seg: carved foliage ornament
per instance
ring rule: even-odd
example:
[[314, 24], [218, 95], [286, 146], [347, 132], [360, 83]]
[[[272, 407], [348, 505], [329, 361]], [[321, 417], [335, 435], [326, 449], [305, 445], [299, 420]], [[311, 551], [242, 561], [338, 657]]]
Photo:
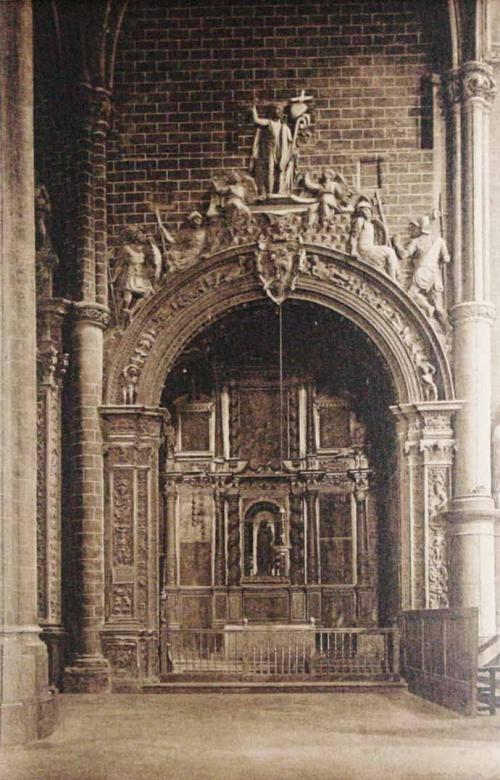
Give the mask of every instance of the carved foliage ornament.
[[74, 305], [73, 314], [76, 321], [83, 321], [91, 323], [103, 329], [107, 328], [110, 322], [110, 315], [107, 307], [101, 306], [94, 304], [78, 303]]
[[447, 468], [435, 466], [429, 469], [427, 473], [427, 494], [429, 531], [428, 552], [428, 566], [429, 604], [430, 608], [445, 608], [449, 607], [448, 590], [447, 544], [446, 533], [446, 522], [440, 514], [446, 507], [448, 500], [447, 477]]
[[483, 100], [485, 104], [491, 105], [496, 95], [497, 89], [492, 70], [488, 64], [481, 62], [472, 61], [467, 63], [459, 70], [454, 70], [447, 73], [443, 81], [443, 87], [445, 98], [451, 103], [460, 103], [475, 98]]

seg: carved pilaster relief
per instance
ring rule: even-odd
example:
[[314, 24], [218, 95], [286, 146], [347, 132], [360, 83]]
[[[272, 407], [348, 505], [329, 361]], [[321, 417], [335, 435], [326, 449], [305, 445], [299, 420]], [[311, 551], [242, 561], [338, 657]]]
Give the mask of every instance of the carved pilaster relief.
[[229, 494], [227, 498], [227, 553], [228, 585], [238, 585], [241, 579], [240, 558], [240, 523], [239, 500], [238, 495]]
[[455, 446], [452, 424], [453, 417], [462, 404], [458, 402], [439, 402], [400, 407], [392, 409], [399, 419], [399, 430], [403, 463], [402, 499], [404, 521], [407, 525], [402, 531], [403, 545], [406, 549], [402, 556], [408, 561], [406, 575], [411, 581], [407, 583], [411, 608], [442, 607], [448, 605], [448, 581], [445, 519], [442, 514], [448, 500], [448, 483]]
[[112, 521], [112, 555], [113, 565], [121, 565], [132, 566], [134, 562], [134, 528], [133, 505], [133, 471], [129, 469], [121, 469], [115, 471], [113, 475], [112, 504], [113, 508]]
[[[137, 654], [141, 646], [140, 674], [145, 677], [154, 667], [151, 658], [151, 642], [156, 643], [158, 634], [158, 603], [159, 599], [157, 569], [159, 552], [157, 548], [158, 504], [158, 452], [164, 416], [162, 410], [143, 409], [139, 410], [128, 407], [108, 407], [101, 410], [102, 421], [105, 443], [105, 529], [107, 604], [106, 622], [103, 633], [103, 644], [114, 654], [117, 646], [114, 635], [126, 626], [127, 634], [135, 637], [134, 668], [137, 676]], [[114, 674], [126, 674], [114, 655], [109, 655], [109, 660]], [[148, 637], [144, 651], [142, 646], [145, 633]]]
[[446, 521], [440, 513], [446, 508], [448, 500], [448, 466], [433, 466], [428, 469], [427, 478], [428, 524], [428, 591], [429, 607], [437, 609], [449, 607], [448, 588], [447, 543]]
[[290, 577], [291, 583], [295, 585], [304, 583], [304, 520], [303, 499], [301, 495], [292, 495], [290, 497]]

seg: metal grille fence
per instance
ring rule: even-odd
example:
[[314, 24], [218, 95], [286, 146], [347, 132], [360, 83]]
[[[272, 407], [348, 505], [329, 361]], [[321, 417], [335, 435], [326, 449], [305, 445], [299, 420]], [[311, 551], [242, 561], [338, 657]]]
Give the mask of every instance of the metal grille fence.
[[165, 632], [162, 643], [162, 666], [163, 674], [225, 675], [251, 677], [273, 677], [278, 676], [298, 678], [388, 679], [397, 677], [399, 673], [399, 635], [396, 628], [378, 628], [318, 629], [313, 627], [308, 630], [283, 630], [252, 626], [251, 630], [227, 629], [176, 629]]

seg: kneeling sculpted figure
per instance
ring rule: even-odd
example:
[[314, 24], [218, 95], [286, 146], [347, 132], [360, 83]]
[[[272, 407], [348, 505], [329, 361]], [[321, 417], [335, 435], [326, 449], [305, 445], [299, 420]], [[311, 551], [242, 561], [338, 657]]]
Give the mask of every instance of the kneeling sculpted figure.
[[167, 263], [170, 271], [183, 270], [192, 266], [198, 261], [206, 249], [208, 240], [207, 228], [203, 224], [203, 218], [199, 211], [193, 211], [188, 216], [186, 222], [186, 226], [180, 230], [176, 236], [172, 235], [162, 223], [160, 227], [165, 243], [169, 245], [167, 252]]
[[387, 242], [387, 231], [382, 222], [373, 216], [373, 206], [366, 198], [362, 197], [357, 202], [351, 229], [351, 253], [355, 256], [367, 261], [376, 267], [386, 272], [394, 281], [399, 282], [400, 277], [399, 270], [399, 262], [395, 250], [389, 245], [376, 243], [376, 236], [375, 229], [377, 228]]

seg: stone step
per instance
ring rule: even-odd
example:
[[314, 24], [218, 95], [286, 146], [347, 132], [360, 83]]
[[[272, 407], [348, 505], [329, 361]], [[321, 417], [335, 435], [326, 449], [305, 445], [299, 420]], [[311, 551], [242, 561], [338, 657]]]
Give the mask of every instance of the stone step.
[[194, 681], [178, 680], [180, 681], [164, 681], [156, 683], [147, 683], [142, 686], [142, 692], [153, 694], [186, 693], [294, 693], [331, 693], [360, 692], [383, 693], [393, 690], [407, 690], [407, 684], [401, 680], [393, 681], [360, 680], [312, 681], [249, 681], [198, 680]]

